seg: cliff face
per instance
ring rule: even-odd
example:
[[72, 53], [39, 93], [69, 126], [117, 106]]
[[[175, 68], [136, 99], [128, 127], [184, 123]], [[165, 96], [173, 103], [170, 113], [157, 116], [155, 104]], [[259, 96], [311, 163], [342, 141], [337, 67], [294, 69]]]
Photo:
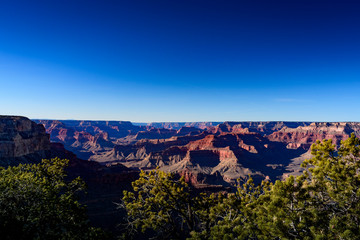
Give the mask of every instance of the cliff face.
[[308, 126], [300, 126], [296, 128], [291, 128], [285, 127], [278, 131], [273, 133], [267, 137], [269, 140], [274, 141], [286, 143], [288, 148], [296, 149], [298, 148], [309, 149], [312, 144], [316, 142], [316, 140], [332, 139], [334, 144], [339, 145], [341, 140], [345, 140], [354, 132], [359, 138], [360, 134], [360, 123], [347, 123], [338, 122], [334, 123], [312, 123]]
[[5, 159], [26, 157], [24, 156], [32, 154], [37, 154], [44, 155], [44, 152], [50, 150], [50, 146], [49, 135], [45, 132], [45, 128], [41, 125], [35, 123], [24, 117], [14, 116], [0, 116], [0, 161], [5, 161]]
[[108, 134], [109, 139], [114, 140], [128, 136], [130, 134], [135, 134], [140, 131], [146, 130], [146, 127], [134, 126], [131, 122], [125, 121], [88, 121], [66, 120], [60, 120], [62, 121], [54, 120], [34, 120], [38, 123], [43, 124], [49, 134], [51, 134], [51, 140], [59, 140], [64, 141], [65, 137], [64, 136], [72, 137], [75, 132], [85, 132], [93, 135], [104, 132]]
[[225, 122], [214, 127], [209, 127], [208, 130], [209, 131], [215, 134], [218, 134], [230, 132], [234, 133], [253, 132], [259, 133], [263, 135], [267, 135], [280, 130], [285, 127], [294, 128], [301, 126], [306, 126], [310, 125], [310, 122], [293, 122], [273, 121], [269, 121], [267, 122]]

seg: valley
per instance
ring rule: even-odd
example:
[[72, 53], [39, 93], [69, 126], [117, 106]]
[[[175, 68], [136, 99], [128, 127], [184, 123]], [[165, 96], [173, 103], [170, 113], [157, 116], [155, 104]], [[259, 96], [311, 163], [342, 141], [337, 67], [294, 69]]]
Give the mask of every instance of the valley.
[[189, 181], [195, 186], [202, 187], [208, 185], [221, 185], [226, 186], [235, 184], [237, 179], [246, 179], [249, 175], [258, 181], [265, 179], [276, 180], [289, 175], [297, 175], [303, 171], [300, 165], [303, 160], [310, 157], [309, 149], [316, 140], [332, 139], [335, 144], [339, 145], [341, 140], [346, 140], [353, 131], [356, 136], [360, 136], [360, 123], [343, 122], [284, 122], [280, 121], [258, 122], [226, 122], [154, 123], [135, 123], [119, 121], [34, 120], [44, 126], [52, 142], [59, 142], [82, 159], [99, 163], [104, 166], [122, 165], [133, 170], [149, 170], [159, 167], [162, 171], [175, 173], [188, 176]]

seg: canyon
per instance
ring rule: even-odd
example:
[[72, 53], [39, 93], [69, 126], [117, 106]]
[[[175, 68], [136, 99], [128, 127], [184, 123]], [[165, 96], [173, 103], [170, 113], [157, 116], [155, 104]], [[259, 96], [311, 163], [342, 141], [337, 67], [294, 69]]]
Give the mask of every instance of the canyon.
[[61, 142], [67, 150], [74, 152], [81, 159], [99, 163], [104, 166], [121, 165], [133, 170], [146, 170], [158, 168], [163, 171], [176, 173], [185, 176], [194, 186], [199, 187], [219, 185], [226, 186], [234, 185], [237, 179], [245, 179], [250, 176], [259, 181], [265, 179], [275, 180], [283, 178], [289, 175], [297, 175], [302, 172], [301, 163], [304, 159], [311, 157], [309, 149], [316, 140], [332, 139], [334, 144], [339, 145], [341, 141], [346, 139], [353, 133], [360, 137], [360, 123], [352, 122], [292, 122], [280, 121], [258, 122], [200, 122], [178, 123], [174, 122], [166, 123], [134, 123], [123, 121], [34, 120], [44, 126], [52, 142]]
[[131, 182], [137, 179], [140, 170], [149, 170], [157, 168], [163, 171], [175, 173], [176, 178], [181, 176], [196, 189], [200, 191], [230, 191], [238, 179], [246, 180], [250, 175], [256, 182], [266, 179], [273, 181], [292, 175], [299, 175], [302, 171], [301, 164], [304, 159], [311, 157], [310, 150], [311, 145], [318, 140], [331, 139], [337, 146], [353, 133], [358, 137], [360, 136], [360, 123], [354, 122], [271, 122], [222, 122], [162, 123], [133, 123], [126, 121], [37, 120], [32, 121], [25, 117], [15, 116], [0, 116], [0, 166], [4, 167], [24, 163], [39, 163], [41, 159], [57, 157], [70, 160], [67, 170], [69, 179], [80, 176], [88, 185], [88, 194], [81, 200], [87, 205], [90, 219], [94, 225], [116, 230], [116, 224], [122, 220], [114, 202], [120, 202], [123, 190], [131, 189]]
[[60, 157], [70, 159], [69, 175], [74, 176], [79, 175], [89, 182], [95, 189], [104, 184], [109, 187], [121, 184], [130, 186], [130, 180], [135, 179], [140, 170], [148, 170], [158, 168], [163, 171], [175, 173], [179, 176], [184, 176], [196, 188], [228, 187], [236, 184], [236, 179], [246, 179], [249, 175], [257, 181], [268, 179], [272, 181], [291, 175], [299, 175], [302, 171], [301, 164], [304, 159], [311, 157], [310, 150], [311, 145], [318, 140], [332, 139], [333, 143], [338, 146], [342, 140], [346, 139], [353, 133], [360, 137], [360, 123], [352, 122], [265, 122], [222, 122], [162, 123], [133, 123], [126, 121], [36, 120], [32, 121], [24, 117], [12, 116], [0, 116], [0, 165], [4, 166], [15, 165], [22, 163], [38, 163], [44, 158]]

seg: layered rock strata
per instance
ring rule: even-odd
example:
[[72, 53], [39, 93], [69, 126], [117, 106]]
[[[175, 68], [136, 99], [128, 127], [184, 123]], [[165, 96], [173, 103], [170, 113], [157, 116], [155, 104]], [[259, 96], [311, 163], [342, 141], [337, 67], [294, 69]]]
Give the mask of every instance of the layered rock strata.
[[288, 148], [292, 149], [303, 148], [307, 150], [314, 143], [318, 140], [328, 139], [332, 139], [333, 143], [338, 146], [342, 140], [346, 140], [350, 135], [351, 133], [355, 133], [358, 136], [360, 136], [360, 123], [348, 123], [344, 122], [328, 123], [312, 123], [307, 126], [301, 126], [294, 128], [285, 127], [280, 130], [273, 133], [266, 137], [270, 140], [274, 141], [286, 143]]

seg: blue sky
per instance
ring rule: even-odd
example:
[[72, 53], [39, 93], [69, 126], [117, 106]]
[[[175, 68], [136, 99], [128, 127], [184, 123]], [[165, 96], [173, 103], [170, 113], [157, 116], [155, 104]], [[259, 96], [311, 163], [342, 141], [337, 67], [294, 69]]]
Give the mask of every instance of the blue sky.
[[252, 121], [264, 120], [305, 121], [360, 121], [360, 113], [358, 105], [360, 101], [360, 1], [303, 0], [269, 1], [252, 0], [244, 1], [175, 0], [153, 1], [146, 0], [116, 1], [79, 1], [75, 0], [17, 1], [0, 1], [0, 114], [11, 115], [22, 115], [33, 118], [106, 120], [128, 120], [138, 122], [165, 121]]

